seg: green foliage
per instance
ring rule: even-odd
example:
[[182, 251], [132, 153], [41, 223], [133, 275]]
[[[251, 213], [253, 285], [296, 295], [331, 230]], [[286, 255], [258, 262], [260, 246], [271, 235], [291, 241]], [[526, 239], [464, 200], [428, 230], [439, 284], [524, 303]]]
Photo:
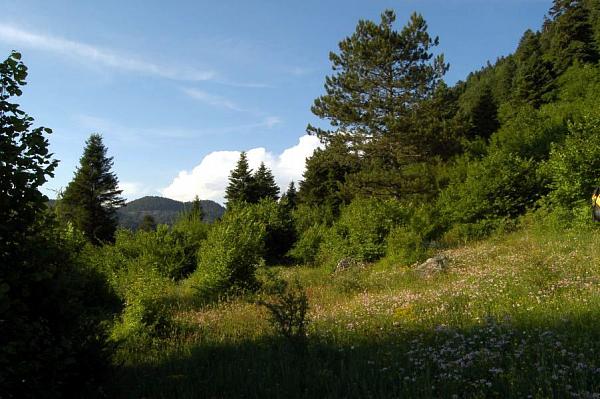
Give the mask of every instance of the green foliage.
[[386, 238], [393, 227], [402, 223], [408, 219], [408, 208], [395, 200], [372, 199], [357, 199], [342, 210], [339, 220], [329, 229], [321, 246], [319, 257], [322, 262], [329, 263], [337, 263], [340, 259], [348, 257], [358, 261], [373, 261], [383, 256], [386, 251]]
[[123, 191], [118, 189], [118, 181], [116, 175], [111, 170], [113, 163], [112, 157], [107, 157], [107, 148], [103, 145], [102, 137], [98, 134], [92, 134], [86, 142], [86, 146], [78, 168], [73, 179], [66, 188], [58, 205], [59, 215], [66, 222], [71, 221], [93, 244], [97, 245], [107, 242], [114, 242], [114, 236], [117, 226], [117, 217], [116, 210], [126, 202], [119, 196]]
[[257, 204], [252, 206], [257, 220], [265, 226], [264, 249], [264, 258], [267, 264], [283, 263], [286, 261], [285, 256], [296, 240], [296, 232], [294, 226], [294, 221], [290, 209], [283, 203], [278, 203], [269, 199], [263, 199]]
[[[412, 14], [406, 26], [399, 31], [392, 29], [396, 18], [394, 11], [386, 10], [381, 16], [381, 23], [360, 20], [354, 33], [339, 43], [340, 53], [330, 53], [334, 75], [326, 77], [325, 86], [326, 94], [316, 99], [311, 109], [315, 115], [329, 121], [335, 130], [326, 130], [309, 125], [307, 129], [309, 133], [317, 135], [328, 146], [334, 144], [360, 160], [361, 171], [354, 178], [348, 191], [351, 199], [357, 192], [365, 195], [382, 194], [398, 197], [407, 194], [424, 192], [419, 180], [420, 175], [404, 171], [415, 163], [422, 162], [425, 155], [435, 150], [426, 146], [430, 141], [432, 147], [440, 148], [439, 140], [423, 140], [424, 129], [419, 127], [420, 119], [431, 114], [432, 106], [422, 106], [424, 100], [432, 97], [448, 68], [441, 54], [434, 57], [432, 52], [439, 40], [427, 34], [427, 25], [422, 16], [416, 13]], [[337, 184], [346, 180], [345, 172], [338, 170], [343, 180], [337, 179], [329, 184], [330, 192], [339, 190]], [[333, 176], [326, 170], [320, 180], [330, 180]], [[307, 172], [314, 173], [309, 162]]]
[[294, 181], [291, 181], [286, 192], [281, 196], [280, 202], [291, 211], [297, 207], [298, 203], [298, 194], [295, 185]]
[[52, 132], [46, 128], [32, 128], [33, 119], [11, 102], [11, 98], [20, 96], [27, 76], [27, 67], [20, 61], [21, 55], [14, 51], [0, 66], [0, 220], [0, 356], [0, 392], [3, 397], [77, 397], [103, 377], [108, 365], [109, 348], [105, 344], [105, 324], [112, 315], [114, 298], [101, 275], [80, 262], [76, 250], [80, 245], [75, 234], [69, 234], [58, 229], [51, 215], [44, 211], [47, 199], [38, 189], [53, 172], [58, 162], [52, 159], [45, 134]]
[[349, 203], [354, 194], [343, 190], [347, 176], [359, 170], [359, 158], [357, 154], [350, 152], [348, 147], [342, 138], [334, 137], [326, 148], [316, 150], [311, 157], [307, 159], [305, 169], [298, 193], [299, 203], [327, 209], [327, 214], [337, 215], [341, 206], [345, 203]]
[[59, 162], [54, 160], [48, 150], [48, 142], [44, 134], [51, 134], [51, 129], [42, 127], [32, 128], [33, 119], [19, 109], [19, 105], [11, 102], [11, 98], [22, 95], [21, 86], [26, 85], [27, 68], [21, 61], [21, 54], [13, 51], [10, 56], [0, 64], [0, 153], [2, 157], [0, 164], [0, 231], [0, 242], [3, 248], [0, 253], [4, 254], [18, 246], [20, 240], [25, 239], [39, 214], [45, 206], [47, 199], [38, 189], [49, 178]]
[[148, 345], [156, 338], [163, 338], [173, 332], [174, 325], [171, 318], [171, 312], [168, 305], [165, 301], [166, 294], [172, 286], [172, 282], [168, 279], [145, 257], [130, 258], [127, 267], [119, 273], [116, 282], [120, 288], [122, 300], [126, 305], [117, 323], [111, 331], [111, 339], [117, 342], [128, 341], [127, 345]]
[[325, 224], [314, 224], [307, 228], [302, 232], [292, 248], [289, 252], [289, 256], [297, 262], [303, 264], [314, 264], [322, 242], [327, 232], [328, 228]]
[[437, 213], [434, 207], [428, 206], [411, 206], [408, 215], [405, 219], [403, 224], [393, 227], [386, 238], [386, 256], [391, 260], [395, 262], [400, 262], [404, 264], [411, 264], [425, 259], [431, 252], [431, 248], [435, 243], [434, 241], [442, 228], [437, 221]]
[[517, 155], [524, 159], [532, 158], [539, 161], [545, 159], [549, 156], [551, 145], [553, 143], [562, 141], [567, 133], [567, 128], [561, 113], [550, 107], [546, 107], [536, 111], [532, 106], [522, 106], [516, 110], [515, 114], [507, 121], [506, 121], [498, 132], [491, 137], [491, 148], [506, 154], [510, 154]]
[[549, 187], [551, 191], [549, 197], [554, 204], [568, 208], [581, 203], [586, 203], [589, 199], [594, 188], [600, 184], [600, 177], [597, 173], [600, 169], [600, 115], [597, 110], [593, 115], [586, 116], [581, 122], [576, 122], [569, 125], [570, 134], [565, 140], [563, 144], [554, 146], [551, 152], [549, 160], [544, 166], [543, 170], [550, 180]]
[[594, 39], [590, 18], [590, 10], [584, 0], [554, 0], [553, 5], [549, 13], [550, 18], [546, 20], [543, 29], [545, 46], [547, 50], [547, 57], [553, 64], [556, 71], [562, 74], [573, 62], [594, 62], [598, 60], [598, 52], [597, 45]]
[[234, 207], [227, 212], [221, 221], [215, 223], [209, 232], [206, 240], [201, 247], [198, 254], [198, 268], [190, 277], [189, 284], [197, 288], [202, 296], [213, 296], [222, 294], [233, 288], [254, 288], [256, 284], [255, 272], [264, 254], [264, 241], [266, 234], [266, 226], [257, 216], [256, 208], [250, 206]]
[[496, 151], [479, 161], [473, 161], [468, 164], [464, 181], [451, 181], [447, 188], [440, 193], [437, 202], [437, 206], [445, 222], [448, 226], [453, 224], [470, 225], [476, 230], [471, 234], [484, 235], [490, 232], [489, 228], [507, 218], [513, 218], [522, 214], [538, 200], [544, 193], [544, 187], [543, 182], [536, 172], [538, 165], [534, 161], [523, 159], [516, 155]]
[[143, 231], [155, 231], [157, 227], [156, 221], [155, 220], [152, 216], [148, 214], [144, 216], [140, 225], [138, 228]]

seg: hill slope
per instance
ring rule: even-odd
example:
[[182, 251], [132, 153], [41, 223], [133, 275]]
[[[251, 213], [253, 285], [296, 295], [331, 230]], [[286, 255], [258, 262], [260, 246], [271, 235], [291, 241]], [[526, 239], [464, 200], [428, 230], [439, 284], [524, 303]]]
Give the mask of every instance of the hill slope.
[[[142, 219], [146, 215], [151, 215], [158, 224], [172, 224], [182, 212], [191, 207], [191, 202], [182, 202], [163, 197], [153, 196], [146, 196], [128, 203], [123, 207], [118, 210], [119, 222], [120, 225], [127, 228], [137, 228]], [[206, 221], [211, 222], [221, 217], [225, 210], [222, 206], [213, 201], [207, 200], [201, 200], [201, 205], [204, 212]]]

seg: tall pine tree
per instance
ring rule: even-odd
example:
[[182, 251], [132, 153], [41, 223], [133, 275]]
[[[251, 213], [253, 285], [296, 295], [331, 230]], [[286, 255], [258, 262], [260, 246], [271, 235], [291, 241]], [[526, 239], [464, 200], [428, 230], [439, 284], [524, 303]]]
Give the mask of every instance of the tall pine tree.
[[229, 183], [225, 192], [226, 205], [229, 209], [234, 203], [252, 203], [254, 198], [253, 192], [255, 184], [251, 169], [249, 167], [247, 156], [245, 152], [242, 152], [235, 169], [232, 170], [229, 177]]
[[393, 11], [388, 10], [381, 14], [381, 23], [360, 20], [354, 33], [339, 43], [340, 53], [329, 53], [335, 74], [326, 77], [325, 88], [326, 94], [316, 99], [311, 109], [314, 114], [329, 121], [334, 129], [326, 130], [309, 125], [306, 131], [316, 135], [328, 145], [334, 137], [341, 137], [350, 151], [360, 155], [362, 159], [361, 173], [355, 177], [353, 191], [374, 194], [383, 190], [395, 196], [414, 193], [414, 184], [405, 182], [414, 178], [412, 172], [404, 173], [414, 164], [423, 160], [426, 153], [428, 141], [423, 140], [417, 127], [422, 111], [420, 105], [423, 100], [431, 97], [448, 67], [442, 55], [434, 57], [431, 51], [439, 42], [427, 33], [427, 24], [421, 15], [414, 13], [408, 23], [400, 32], [393, 29], [396, 17]]
[[97, 245], [106, 242], [114, 242], [114, 234], [118, 223], [116, 210], [125, 203], [124, 199], [120, 196], [123, 191], [118, 189], [118, 179], [111, 169], [113, 165], [113, 157], [107, 157], [107, 149], [103, 143], [101, 135], [93, 133], [86, 142], [86, 146], [78, 168], [73, 179], [64, 191], [59, 207], [59, 213], [62, 218], [74, 224], [93, 243]]
[[270, 169], [268, 169], [265, 165], [262, 161], [259, 167], [253, 176], [254, 180], [254, 186], [252, 202], [258, 202], [263, 199], [271, 199], [277, 201], [280, 191], [278, 187], [275, 182], [274, 177]]

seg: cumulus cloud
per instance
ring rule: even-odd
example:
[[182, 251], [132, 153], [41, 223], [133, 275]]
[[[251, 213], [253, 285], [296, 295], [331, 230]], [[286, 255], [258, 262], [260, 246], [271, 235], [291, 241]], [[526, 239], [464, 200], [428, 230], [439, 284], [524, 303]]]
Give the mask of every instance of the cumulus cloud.
[[[230, 171], [235, 167], [240, 155], [240, 151], [215, 151], [205, 156], [198, 165], [190, 171], [184, 170], [177, 175], [169, 186], [161, 190], [161, 194], [166, 197], [182, 201], [190, 201], [196, 194], [202, 199], [209, 199], [224, 204], [224, 196]], [[275, 154], [262, 147], [254, 148], [247, 151], [249, 165], [254, 171], [262, 162], [273, 171], [276, 182], [282, 191], [286, 189], [290, 181], [299, 181], [304, 171], [306, 158], [311, 156], [314, 151], [321, 145], [318, 139], [313, 136], [305, 135], [300, 137], [297, 144], [284, 150], [281, 154]]]
[[148, 186], [138, 182], [119, 182], [119, 189], [123, 191], [121, 195], [129, 201], [148, 195], [153, 195], [157, 194], [156, 191]]

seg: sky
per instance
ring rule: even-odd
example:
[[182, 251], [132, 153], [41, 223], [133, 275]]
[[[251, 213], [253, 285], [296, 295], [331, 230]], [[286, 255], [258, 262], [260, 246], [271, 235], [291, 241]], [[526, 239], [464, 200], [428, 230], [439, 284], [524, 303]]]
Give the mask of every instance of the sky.
[[513, 53], [525, 29], [539, 29], [553, 0], [314, 0], [292, 1], [270, 0], [205, 1], [111, 0], [0, 0], [0, 57], [6, 58], [13, 49], [20, 51], [29, 70], [28, 83], [17, 103], [40, 125], [54, 129], [49, 138], [51, 151], [60, 162], [54, 177], [44, 185], [43, 192], [51, 198], [68, 185], [77, 167], [87, 138], [95, 132], [102, 134], [125, 197], [130, 200], [147, 195], [160, 195], [179, 200], [190, 200], [196, 195], [222, 203], [228, 175], [243, 151], [247, 151], [252, 169], [263, 162], [272, 169], [281, 189], [301, 178], [306, 158], [320, 145], [315, 137], [305, 135], [307, 124], [326, 126], [309, 111], [314, 99], [323, 94], [324, 77], [332, 73], [328, 55], [342, 39], [352, 34], [359, 19], [379, 20], [380, 13], [388, 8], [396, 11], [396, 28], [401, 30], [414, 10], [424, 15], [431, 35], [439, 37], [440, 44], [435, 51], [444, 55], [451, 68], [444, 78], [450, 86], [497, 57]]

